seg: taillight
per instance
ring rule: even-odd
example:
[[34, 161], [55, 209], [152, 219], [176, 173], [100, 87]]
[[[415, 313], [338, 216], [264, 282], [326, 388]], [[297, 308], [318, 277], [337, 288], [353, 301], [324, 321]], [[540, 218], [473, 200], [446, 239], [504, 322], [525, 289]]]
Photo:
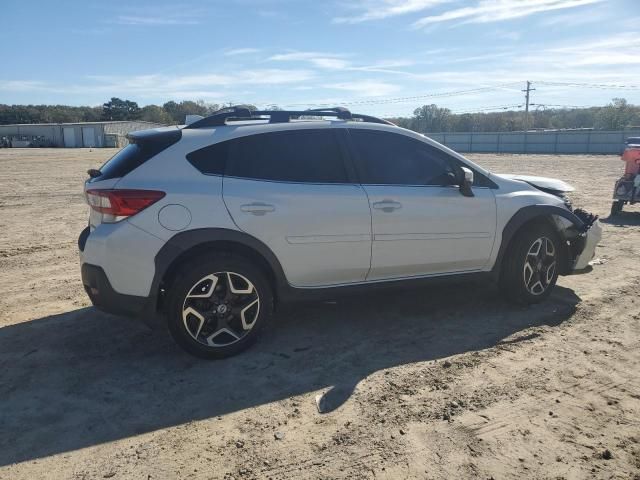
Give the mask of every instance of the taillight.
[[136, 214], [153, 204], [165, 196], [165, 192], [150, 190], [141, 190], [119, 189], [110, 190], [104, 189], [90, 189], [86, 191], [87, 202], [92, 209], [104, 215], [103, 222], [114, 222]]

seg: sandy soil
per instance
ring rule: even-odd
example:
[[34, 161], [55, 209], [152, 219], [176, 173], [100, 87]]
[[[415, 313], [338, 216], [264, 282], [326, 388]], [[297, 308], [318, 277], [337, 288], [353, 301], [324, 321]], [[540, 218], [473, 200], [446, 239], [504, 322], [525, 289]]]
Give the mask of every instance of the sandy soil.
[[[623, 168], [619, 158], [600, 156], [475, 155], [471, 158], [497, 172], [541, 174], [566, 179], [578, 188], [573, 200], [605, 218], [605, 233], [592, 273], [562, 278], [549, 302], [529, 308], [516, 308], [504, 302], [492, 286], [471, 284], [384, 294], [290, 307], [281, 312], [261, 342], [245, 354], [225, 361], [203, 362], [182, 353], [163, 332], [152, 332], [134, 321], [103, 314], [90, 307], [80, 282], [75, 240], [88, 219], [80, 188], [87, 168], [99, 166], [112, 150], [0, 150], [0, 478], [143, 479], [184, 478], [496, 478], [640, 478], [640, 300], [639, 296], [640, 208], [631, 208], [615, 221], [607, 221], [612, 184]], [[315, 396], [323, 393], [326, 413], [318, 413]]]

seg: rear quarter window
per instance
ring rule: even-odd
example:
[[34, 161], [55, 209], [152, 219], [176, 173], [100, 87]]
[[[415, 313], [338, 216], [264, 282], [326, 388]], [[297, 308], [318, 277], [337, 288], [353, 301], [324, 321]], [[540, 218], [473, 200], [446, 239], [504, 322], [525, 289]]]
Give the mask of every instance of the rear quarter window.
[[212, 175], [224, 175], [227, 163], [229, 146], [230, 142], [229, 141], [225, 141], [202, 148], [186, 155], [187, 160], [197, 169], [203, 174]]

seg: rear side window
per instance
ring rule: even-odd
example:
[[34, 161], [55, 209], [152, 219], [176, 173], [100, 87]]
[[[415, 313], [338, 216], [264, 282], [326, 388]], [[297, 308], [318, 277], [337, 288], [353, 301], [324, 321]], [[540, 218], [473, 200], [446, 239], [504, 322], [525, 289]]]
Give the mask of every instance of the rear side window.
[[450, 184], [449, 173], [453, 173], [453, 167], [446, 154], [433, 147], [403, 135], [371, 130], [350, 129], [349, 133], [359, 161], [359, 170], [363, 184], [394, 185], [445, 185]]
[[195, 168], [208, 175], [223, 175], [226, 168], [230, 141], [226, 141], [211, 145], [187, 154], [186, 158]]
[[347, 183], [348, 179], [340, 147], [334, 131], [327, 129], [318, 130], [306, 129], [265, 133], [244, 137], [231, 141], [229, 146], [230, 162], [228, 174], [238, 177], [276, 181], [317, 183]]

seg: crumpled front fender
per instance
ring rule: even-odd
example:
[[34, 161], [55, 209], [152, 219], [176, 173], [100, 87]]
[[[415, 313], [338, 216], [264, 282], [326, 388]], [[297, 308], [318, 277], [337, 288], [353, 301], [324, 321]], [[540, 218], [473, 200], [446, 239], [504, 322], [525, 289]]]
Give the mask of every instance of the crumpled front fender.
[[[562, 237], [567, 243], [567, 247], [564, 253], [565, 263], [559, 267], [559, 273], [565, 275], [575, 270], [579, 258], [581, 266], [587, 257], [586, 263], [592, 259], [597, 244], [600, 240], [602, 230], [596, 216], [579, 209], [572, 211], [564, 207], [549, 205], [540, 204], [525, 206], [516, 212], [506, 225], [502, 233], [502, 242], [492, 272], [497, 279], [500, 273], [502, 262], [513, 237], [522, 226], [535, 219], [544, 219], [551, 222]], [[597, 222], [597, 226], [592, 233], [588, 233]], [[590, 253], [586, 250], [589, 243]]]

